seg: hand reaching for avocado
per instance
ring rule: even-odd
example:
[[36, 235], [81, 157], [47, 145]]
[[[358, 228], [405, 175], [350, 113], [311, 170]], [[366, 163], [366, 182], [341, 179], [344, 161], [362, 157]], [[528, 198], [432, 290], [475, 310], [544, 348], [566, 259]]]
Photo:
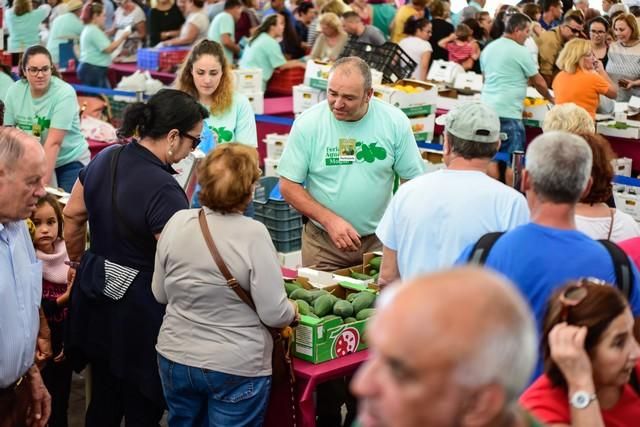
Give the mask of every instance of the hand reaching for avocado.
[[361, 245], [360, 236], [353, 226], [338, 215], [333, 214], [323, 225], [328, 233], [334, 245], [339, 249], [343, 251], [358, 251]]

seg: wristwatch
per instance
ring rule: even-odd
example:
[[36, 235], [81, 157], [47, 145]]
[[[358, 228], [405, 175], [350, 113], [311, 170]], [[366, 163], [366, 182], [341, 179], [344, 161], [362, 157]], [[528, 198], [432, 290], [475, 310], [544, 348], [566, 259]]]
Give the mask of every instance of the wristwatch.
[[572, 394], [570, 398], [570, 403], [574, 408], [579, 409], [584, 409], [588, 407], [592, 401], [596, 401], [597, 397], [595, 393], [592, 394], [585, 391], [580, 390]]

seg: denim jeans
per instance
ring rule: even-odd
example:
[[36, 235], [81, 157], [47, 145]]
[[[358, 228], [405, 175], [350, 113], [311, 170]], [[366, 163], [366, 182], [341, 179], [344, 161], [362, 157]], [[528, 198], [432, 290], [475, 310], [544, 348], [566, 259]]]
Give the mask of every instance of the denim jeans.
[[65, 165], [55, 168], [55, 171], [57, 182], [58, 187], [63, 188], [66, 192], [70, 193], [78, 177], [80, 171], [84, 166], [84, 164], [78, 161], [74, 161]]
[[86, 63], [80, 63], [77, 70], [77, 74], [78, 78], [83, 85], [85, 85], [102, 88], [111, 88], [107, 78], [108, 67], [98, 66]]
[[501, 116], [500, 121], [500, 132], [507, 135], [507, 139], [501, 142], [499, 152], [508, 154], [509, 158], [506, 163], [508, 167], [511, 167], [511, 156], [514, 151], [524, 151], [526, 139], [526, 133], [522, 119], [502, 118]]
[[271, 385], [271, 376], [257, 377], [245, 377], [183, 365], [169, 360], [158, 354], [158, 362], [163, 389], [169, 413], [168, 418], [168, 424], [172, 427], [212, 426], [227, 427], [257, 427], [262, 426], [268, 402]]

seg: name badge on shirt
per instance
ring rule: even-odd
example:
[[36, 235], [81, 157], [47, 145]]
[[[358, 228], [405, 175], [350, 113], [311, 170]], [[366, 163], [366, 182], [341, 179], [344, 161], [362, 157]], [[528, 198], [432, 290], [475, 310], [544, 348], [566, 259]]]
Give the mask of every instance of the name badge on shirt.
[[339, 159], [342, 163], [342, 161], [354, 161], [356, 158], [355, 154], [356, 144], [356, 139], [348, 139], [340, 138], [339, 141]]

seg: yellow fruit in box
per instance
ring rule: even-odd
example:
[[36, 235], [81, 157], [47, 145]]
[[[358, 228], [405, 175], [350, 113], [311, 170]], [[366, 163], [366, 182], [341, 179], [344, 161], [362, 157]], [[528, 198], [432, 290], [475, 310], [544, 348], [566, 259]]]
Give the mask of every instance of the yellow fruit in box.
[[422, 131], [424, 128], [424, 124], [420, 123], [417, 123], [412, 125], [412, 131], [415, 133]]

